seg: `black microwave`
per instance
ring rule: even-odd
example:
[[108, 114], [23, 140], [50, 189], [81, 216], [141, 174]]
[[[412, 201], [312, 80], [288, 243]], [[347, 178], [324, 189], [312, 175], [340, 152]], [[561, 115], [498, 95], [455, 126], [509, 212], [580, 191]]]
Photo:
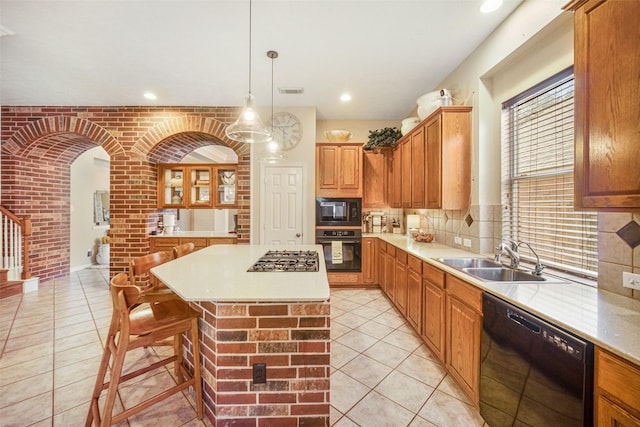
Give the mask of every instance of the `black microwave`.
[[362, 204], [362, 199], [358, 198], [316, 198], [316, 226], [362, 226], [361, 208]]

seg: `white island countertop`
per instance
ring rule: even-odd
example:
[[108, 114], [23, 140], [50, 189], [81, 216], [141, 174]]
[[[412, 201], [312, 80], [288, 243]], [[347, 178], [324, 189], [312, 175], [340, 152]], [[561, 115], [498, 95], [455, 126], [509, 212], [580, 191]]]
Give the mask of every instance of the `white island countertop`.
[[253, 301], [259, 302], [310, 301], [324, 301], [329, 299], [330, 293], [322, 249], [321, 245], [302, 245], [286, 246], [286, 250], [313, 250], [319, 253], [319, 272], [250, 272], [246, 271], [269, 250], [282, 250], [283, 246], [237, 245], [213, 245], [153, 268], [151, 272], [159, 279], [186, 301], [240, 302]]

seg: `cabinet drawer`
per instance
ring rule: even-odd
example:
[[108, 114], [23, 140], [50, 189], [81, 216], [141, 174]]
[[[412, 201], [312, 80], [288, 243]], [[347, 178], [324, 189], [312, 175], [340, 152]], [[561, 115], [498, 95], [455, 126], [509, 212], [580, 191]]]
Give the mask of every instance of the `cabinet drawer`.
[[597, 347], [595, 355], [596, 358], [595, 363], [596, 374], [595, 383], [596, 387], [604, 391], [616, 400], [631, 408], [640, 408], [640, 367], [634, 365]]
[[182, 239], [181, 240], [181, 244], [192, 242], [195, 246], [195, 250], [201, 249], [207, 246], [207, 238], [184, 238]]
[[377, 243], [378, 245], [378, 249], [379, 247], [380, 251], [386, 253], [387, 247], [387, 243], [383, 241], [380, 239], [379, 238]]
[[447, 293], [452, 296], [454, 296], [465, 303], [470, 307], [480, 313], [482, 313], [482, 290], [457, 278], [457, 277], [447, 274], [446, 277], [446, 281]]
[[162, 249], [168, 248], [170, 249], [180, 244], [180, 239], [176, 237], [177, 238], [163, 238], [165, 237], [160, 238], [152, 237], [151, 240], [152, 245], [150, 246], [157, 248], [164, 248]]
[[387, 244], [386, 247], [386, 253], [394, 257], [396, 256], [396, 249], [393, 245], [389, 244]]
[[410, 269], [418, 273], [418, 274], [422, 274], [422, 261], [416, 257], [411, 255], [408, 255], [408, 265]]
[[402, 250], [398, 249], [396, 249], [396, 262], [403, 265], [406, 265], [407, 261], [407, 256], [408, 254]]
[[232, 237], [227, 237], [229, 238], [209, 238], [208, 241], [208, 245], [225, 244], [237, 244], [237, 242], [236, 238]]
[[435, 267], [428, 263], [423, 261], [422, 266], [422, 270], [423, 278], [427, 280], [440, 288], [444, 289], [445, 285], [445, 272]]

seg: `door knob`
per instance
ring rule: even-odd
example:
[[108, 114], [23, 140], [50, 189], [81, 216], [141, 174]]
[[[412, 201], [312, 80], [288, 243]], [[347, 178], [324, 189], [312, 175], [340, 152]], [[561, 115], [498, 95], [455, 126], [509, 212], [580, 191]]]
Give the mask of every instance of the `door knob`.
[[301, 237], [301, 234], [300, 233], [296, 233], [296, 237]]

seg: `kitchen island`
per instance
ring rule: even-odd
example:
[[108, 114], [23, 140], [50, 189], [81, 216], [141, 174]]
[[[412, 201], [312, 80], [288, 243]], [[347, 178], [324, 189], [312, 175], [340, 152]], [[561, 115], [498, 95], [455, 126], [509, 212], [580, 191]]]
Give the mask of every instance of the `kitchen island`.
[[[175, 292], [202, 312], [201, 327], [202, 371], [205, 412], [215, 426], [239, 425], [244, 426], [258, 426], [258, 419], [270, 421], [274, 425], [329, 425], [330, 323], [329, 286], [323, 257], [319, 256], [318, 272], [248, 272], [249, 267], [269, 250], [283, 250], [283, 247], [248, 245], [217, 245], [207, 247], [152, 269], [152, 273]], [[254, 364], [266, 364], [266, 382], [260, 383], [253, 380]], [[317, 251], [321, 256], [322, 246], [310, 245], [285, 246], [289, 251]], [[190, 345], [187, 345], [187, 360], [191, 363]]]

